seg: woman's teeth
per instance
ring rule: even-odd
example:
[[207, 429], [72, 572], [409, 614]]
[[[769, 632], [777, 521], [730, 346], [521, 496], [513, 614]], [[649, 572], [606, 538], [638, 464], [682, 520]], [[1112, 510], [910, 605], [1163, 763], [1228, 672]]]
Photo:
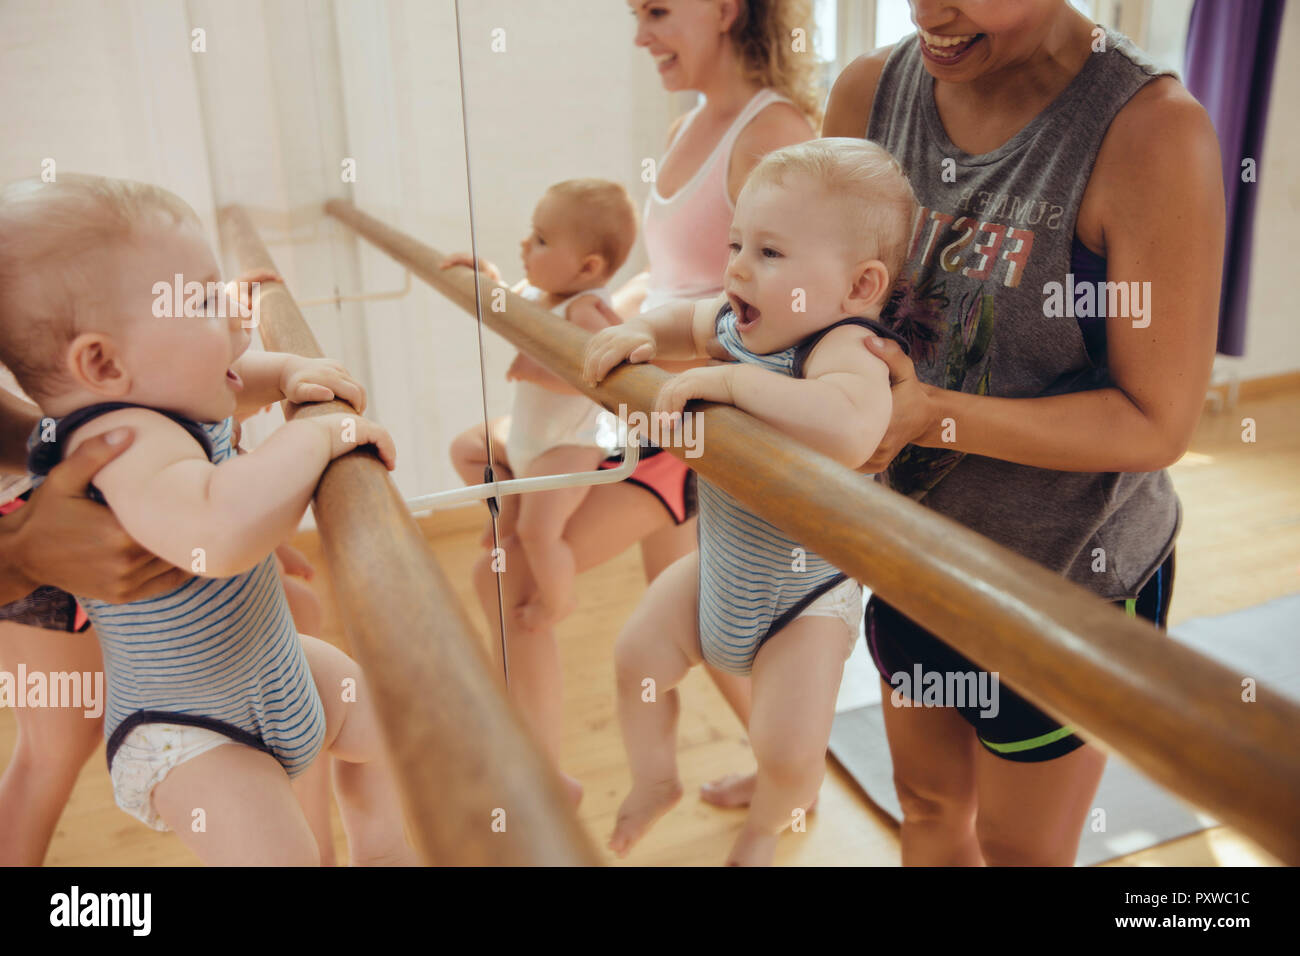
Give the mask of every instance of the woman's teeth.
[[957, 35], [937, 35], [918, 28], [918, 32], [929, 54], [936, 59], [954, 58], [965, 52], [983, 34]]
[[936, 47], [942, 47], [953, 46], [968, 42], [976, 38], [980, 34], [964, 35], [935, 35], [923, 30], [919, 30], [923, 38], [929, 45]]
[[672, 62], [675, 62], [677, 54], [673, 53], [664, 54], [655, 58], [656, 67], [661, 69]]

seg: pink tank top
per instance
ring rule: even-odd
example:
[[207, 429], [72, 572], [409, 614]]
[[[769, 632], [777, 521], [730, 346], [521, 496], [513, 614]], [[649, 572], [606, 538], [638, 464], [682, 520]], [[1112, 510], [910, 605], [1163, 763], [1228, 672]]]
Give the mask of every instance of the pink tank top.
[[[666, 201], [661, 197], [656, 184], [652, 186], [643, 210], [643, 237], [650, 265], [648, 292], [641, 311], [651, 309], [671, 298], [706, 298], [717, 294], [723, 289], [723, 274], [729, 258], [728, 237], [734, 206], [727, 190], [727, 176], [732, 149], [740, 132], [762, 109], [775, 102], [792, 102], [772, 89], [759, 90], [736, 118], [697, 172]], [[703, 101], [686, 115], [669, 145], [665, 159], [704, 106]]]

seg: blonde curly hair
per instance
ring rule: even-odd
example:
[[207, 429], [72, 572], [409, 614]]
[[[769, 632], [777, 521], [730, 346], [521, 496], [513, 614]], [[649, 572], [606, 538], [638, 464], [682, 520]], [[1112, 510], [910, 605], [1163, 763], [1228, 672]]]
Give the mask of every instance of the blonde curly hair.
[[[816, 57], [814, 47], [815, 26], [812, 14], [812, 0], [738, 0], [738, 13], [729, 34], [736, 52], [744, 67], [745, 78], [788, 97], [807, 116], [815, 131], [821, 128], [825, 95], [821, 64]], [[802, 30], [805, 52], [794, 51], [795, 30]]]

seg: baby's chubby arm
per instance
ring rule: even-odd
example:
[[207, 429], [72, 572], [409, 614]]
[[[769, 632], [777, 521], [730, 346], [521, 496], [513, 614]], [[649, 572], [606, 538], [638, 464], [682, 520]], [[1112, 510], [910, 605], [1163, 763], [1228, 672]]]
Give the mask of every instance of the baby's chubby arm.
[[708, 300], [674, 300], [615, 326], [597, 332], [589, 342], [584, 353], [584, 377], [591, 386], [600, 382], [610, 370], [625, 360], [631, 363], [644, 363], [656, 358], [664, 360], [686, 360], [704, 357], [725, 358], [717, 343], [714, 320], [727, 299], [724, 294]]
[[284, 399], [300, 404], [338, 399], [349, 403], [360, 412], [364, 412], [366, 405], [366, 391], [341, 364], [329, 359], [308, 358], [290, 353], [271, 352], [249, 349], [231, 366], [243, 381], [243, 389], [237, 393], [235, 417], [240, 420], [250, 417], [266, 406]]
[[195, 549], [202, 549], [204, 564], [196, 573], [214, 578], [235, 575], [256, 565], [293, 533], [313, 494], [320, 475], [331, 460], [363, 444], [374, 443], [389, 470], [394, 467], [395, 454], [391, 437], [379, 426], [359, 416], [336, 414], [296, 419], [280, 427], [252, 453], [233, 457], [216, 466], [209, 462], [197, 441], [181, 426], [156, 412], [132, 407], [100, 416], [77, 430], [69, 441], [69, 454], [82, 441], [121, 426], [134, 427], [136, 437], [130, 448], [96, 473], [95, 482], [125, 531], [143, 547], [180, 568], [195, 568]]
[[892, 404], [888, 366], [863, 346], [863, 329], [844, 325], [825, 335], [808, 357], [804, 367], [804, 378], [796, 379], [753, 365], [736, 363], [689, 370], [671, 379], [658, 394], [654, 411], [677, 416], [690, 399], [729, 403], [848, 467], [857, 470], [871, 457], [884, 435], [890, 419]]

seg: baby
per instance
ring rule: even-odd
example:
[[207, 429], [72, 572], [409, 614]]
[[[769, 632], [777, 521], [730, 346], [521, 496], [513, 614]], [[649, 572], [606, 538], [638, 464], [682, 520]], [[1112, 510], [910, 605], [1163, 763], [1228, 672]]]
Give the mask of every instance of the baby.
[[[382, 428], [358, 416], [339, 414], [288, 422], [252, 453], [236, 457], [231, 438], [235, 421], [282, 397], [300, 403], [338, 398], [363, 409], [364, 391], [341, 366], [329, 361], [247, 350], [250, 336], [229, 288], [217, 283], [218, 267], [195, 214], [181, 199], [155, 186], [61, 173], [57, 183], [22, 181], [0, 190], [0, 358], [47, 416], [29, 441], [29, 469], [38, 480], [83, 441], [128, 426], [136, 431], [132, 447], [99, 471], [91, 489], [142, 547], [199, 576], [159, 597], [116, 606], [79, 596], [101, 642], [107, 688], [104, 722], [110, 771], [117, 805], [157, 830], [171, 829], [204, 863], [301, 865], [319, 862], [318, 848], [294, 794], [294, 782], [325, 749], [337, 759], [334, 777], [353, 864], [414, 863], [363, 676], [354, 661], [327, 643], [296, 633], [272, 553], [295, 529], [328, 462], [362, 444], [374, 444], [390, 470], [395, 460], [391, 438]], [[158, 294], [178, 276], [201, 285], [207, 295], [177, 302]]]
[[[526, 277], [510, 289], [593, 333], [619, 322], [606, 287], [626, 259], [637, 236], [636, 210], [625, 189], [616, 183], [593, 179], [563, 181], [549, 188], [534, 211], [531, 234], [520, 245]], [[601, 407], [549, 370], [520, 352], [507, 372], [507, 379], [518, 379], [511, 416], [492, 423], [495, 465], [506, 467], [497, 479], [531, 477], [596, 470], [608, 452], [597, 440]], [[565, 618], [576, 607], [574, 556], [562, 537], [567, 522], [590, 490], [581, 486], [505, 497], [499, 527], [502, 540], [514, 530], [536, 582], [536, 592], [512, 610], [516, 621], [531, 630]], [[454, 466], [466, 484], [483, 483], [488, 457], [484, 428], [475, 427], [458, 436], [450, 450]], [[473, 264], [471, 256], [460, 254], [449, 256], [442, 267]], [[479, 262], [480, 269], [497, 283], [502, 275], [491, 263]], [[490, 528], [484, 543], [491, 546]]]
[[[593, 336], [583, 359], [586, 380], [597, 383], [618, 363], [728, 355], [733, 362], [689, 370], [668, 382], [657, 397], [655, 411], [678, 422], [687, 400], [730, 403], [849, 468], [858, 469], [873, 455], [891, 417], [889, 370], [863, 345], [864, 330], [899, 339], [878, 321], [904, 257], [917, 202], [902, 170], [884, 149], [868, 141], [831, 137], [770, 152], [752, 171], [736, 203], [723, 295], [714, 300], [669, 304]], [[756, 790], [745, 825], [729, 855], [732, 864], [771, 864], [778, 833], [800, 818], [820, 788], [838, 685], [861, 622], [861, 586], [701, 476], [699, 480], [699, 551], [679, 560], [654, 581], [615, 645], [618, 709], [634, 783], [619, 812], [610, 846], [620, 857], [681, 797], [676, 760], [677, 683], [702, 659], [725, 671], [753, 676], [753, 706], [749, 732], [758, 765]]]

